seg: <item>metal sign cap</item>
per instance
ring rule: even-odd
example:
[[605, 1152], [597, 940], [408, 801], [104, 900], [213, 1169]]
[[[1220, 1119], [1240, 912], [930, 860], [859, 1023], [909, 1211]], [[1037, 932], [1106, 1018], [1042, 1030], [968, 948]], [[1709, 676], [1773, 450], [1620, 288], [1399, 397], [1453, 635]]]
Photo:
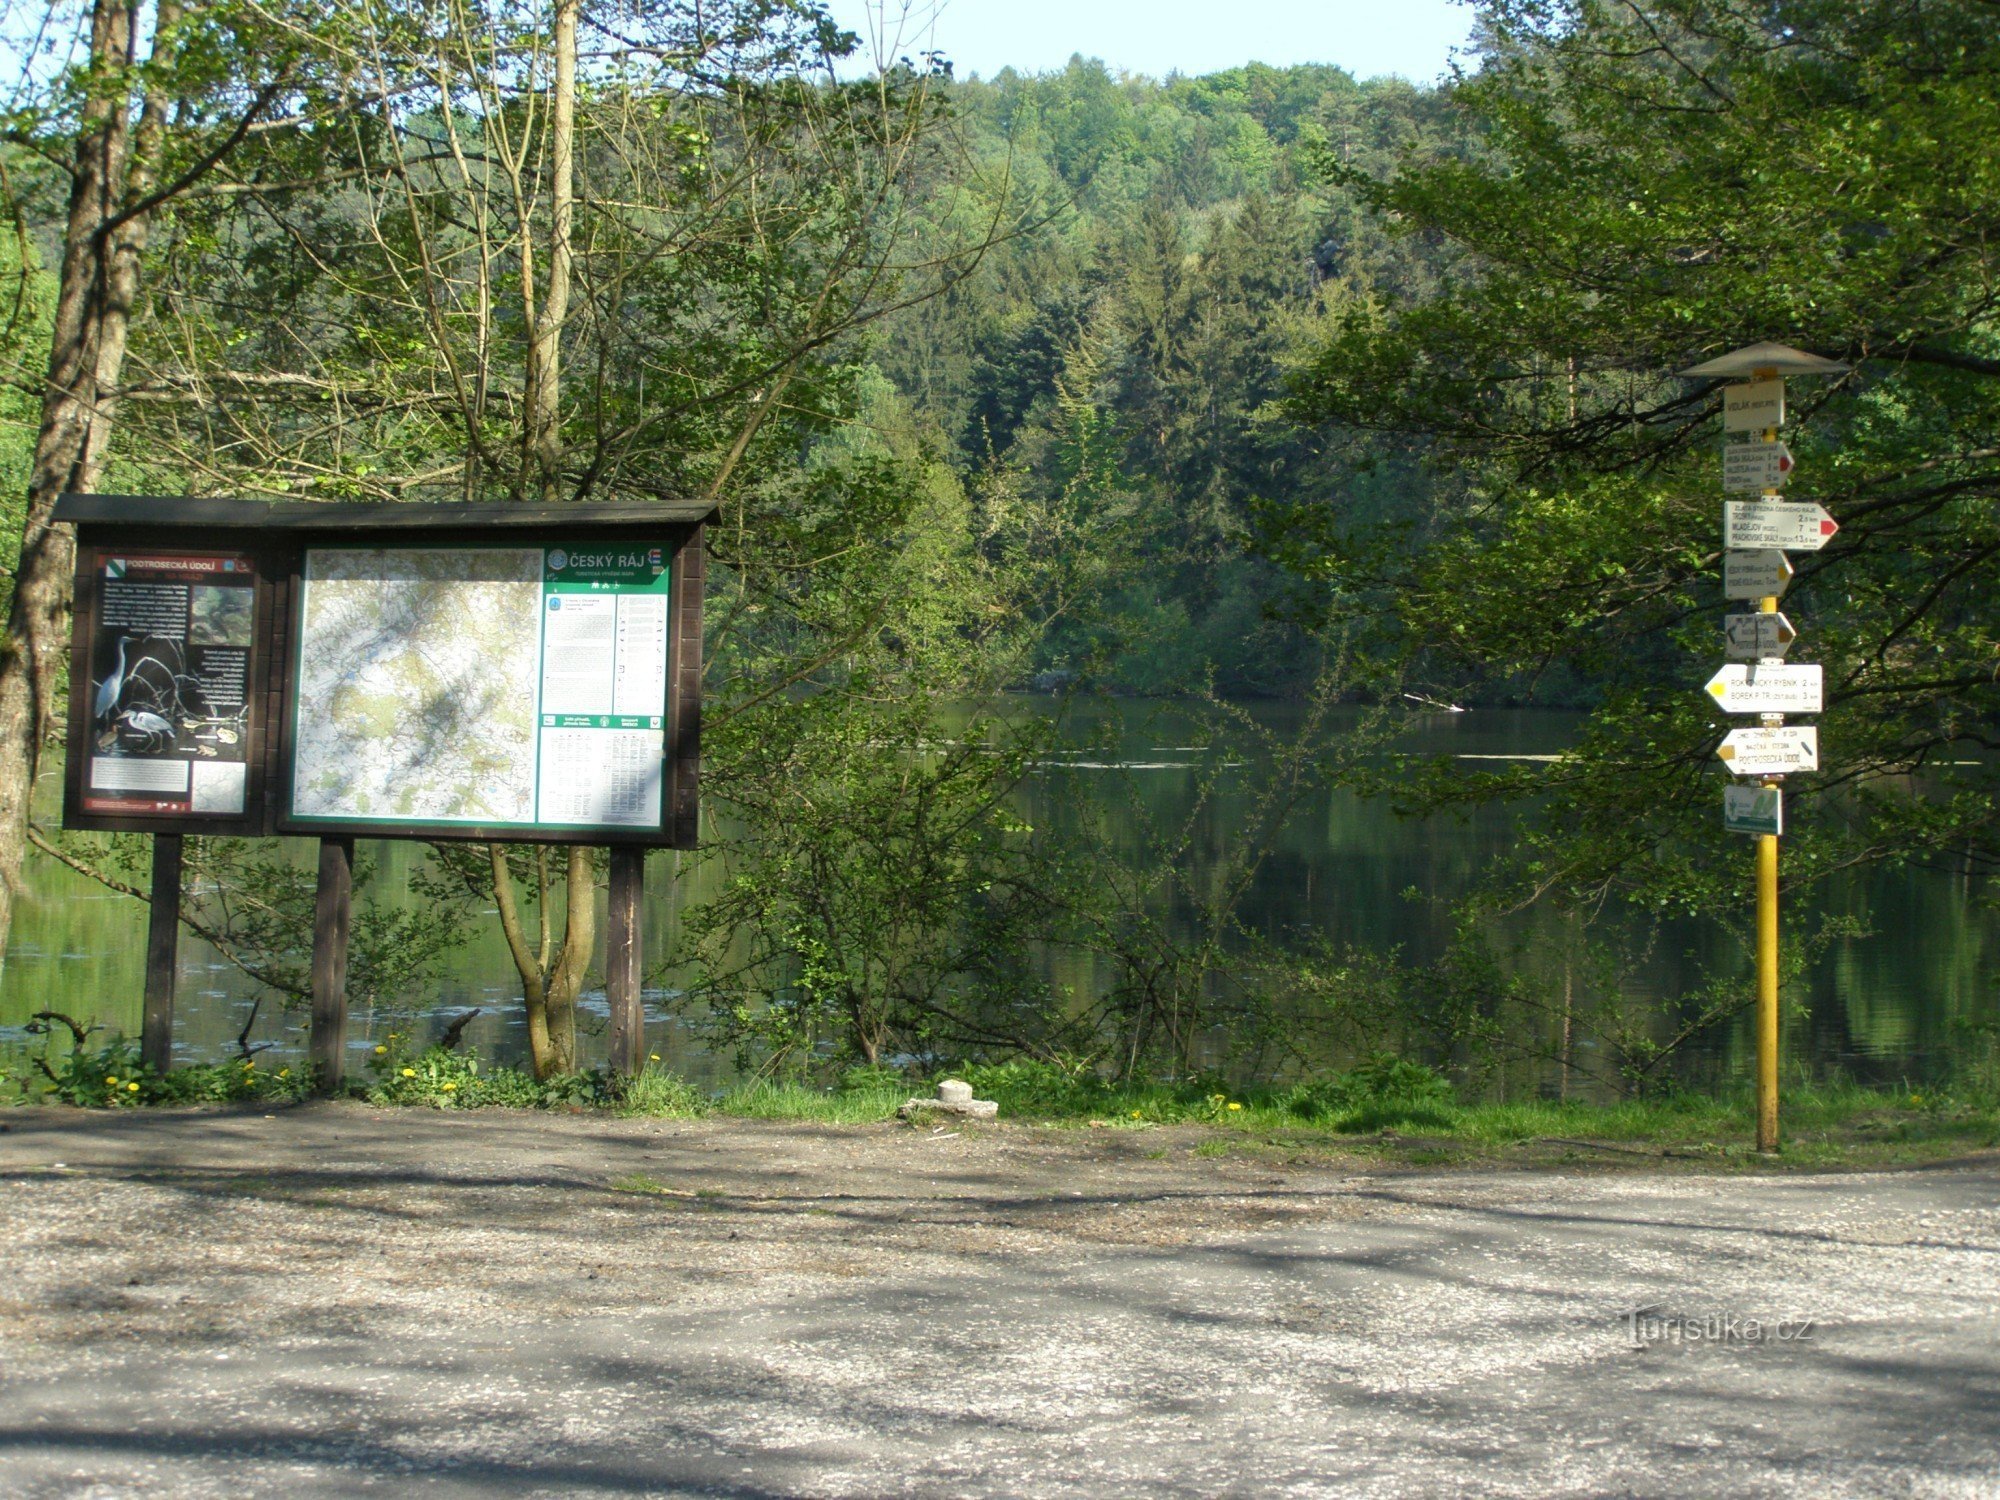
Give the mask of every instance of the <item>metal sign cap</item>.
[[1727, 378], [1750, 377], [1766, 371], [1780, 375], [1833, 375], [1847, 372], [1851, 366], [1772, 341], [1762, 341], [1692, 366], [1677, 373], [1686, 378]]

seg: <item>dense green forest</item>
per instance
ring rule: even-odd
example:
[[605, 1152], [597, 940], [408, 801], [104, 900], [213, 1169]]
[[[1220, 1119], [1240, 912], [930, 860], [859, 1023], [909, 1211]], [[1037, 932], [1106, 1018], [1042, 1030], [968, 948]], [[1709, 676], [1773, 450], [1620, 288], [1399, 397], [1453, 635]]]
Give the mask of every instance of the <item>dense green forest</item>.
[[1416, 520], [1428, 511], [1438, 481], [1416, 469], [1409, 445], [1388, 439], [1343, 449], [1276, 411], [1287, 371], [1317, 345], [1337, 310], [1355, 301], [1421, 299], [1450, 259], [1434, 241], [1388, 234], [1328, 168], [1379, 175], [1411, 151], [1446, 150], [1459, 133], [1443, 96], [1395, 79], [1360, 83], [1336, 67], [1250, 68], [1163, 82], [1115, 73], [1099, 60], [1076, 58], [1059, 74], [955, 83], [948, 92], [977, 190], [1031, 206], [1035, 226], [1005, 237], [941, 295], [898, 314], [869, 341], [867, 357], [900, 398], [886, 421], [903, 424], [981, 492], [1070, 493], [1124, 527], [1127, 551], [1090, 628], [1055, 628], [1036, 654], [1040, 671], [1122, 692], [1293, 696], [1306, 689], [1311, 653], [1277, 608], [1286, 581], [1256, 554], [1256, 506], [1340, 502], [1345, 512]]

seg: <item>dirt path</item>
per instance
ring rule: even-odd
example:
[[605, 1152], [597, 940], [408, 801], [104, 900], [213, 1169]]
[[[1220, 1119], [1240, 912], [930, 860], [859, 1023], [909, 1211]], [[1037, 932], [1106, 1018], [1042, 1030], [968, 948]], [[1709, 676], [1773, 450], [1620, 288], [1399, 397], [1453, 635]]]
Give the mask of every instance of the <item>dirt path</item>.
[[998, 1128], [979, 1132], [370, 1110], [343, 1104], [262, 1115], [16, 1111], [0, 1118], [0, 1195], [10, 1271], [0, 1308], [0, 1492], [29, 1495], [839, 1495], [1760, 1493], [1994, 1495], [2000, 1486], [2000, 1168], [1791, 1178], [1350, 1171], [1196, 1157], [1199, 1133]]

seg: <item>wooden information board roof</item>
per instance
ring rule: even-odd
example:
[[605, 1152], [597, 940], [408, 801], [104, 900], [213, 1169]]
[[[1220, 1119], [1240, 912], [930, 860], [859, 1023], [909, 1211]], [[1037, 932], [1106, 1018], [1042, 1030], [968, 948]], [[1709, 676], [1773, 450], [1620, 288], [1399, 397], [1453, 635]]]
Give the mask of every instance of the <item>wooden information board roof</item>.
[[278, 502], [216, 498], [65, 494], [59, 498], [52, 519], [71, 524], [234, 530], [264, 533], [406, 533], [432, 531], [590, 530], [704, 523], [716, 515], [716, 506], [701, 500], [553, 503], [479, 502], [342, 503]]

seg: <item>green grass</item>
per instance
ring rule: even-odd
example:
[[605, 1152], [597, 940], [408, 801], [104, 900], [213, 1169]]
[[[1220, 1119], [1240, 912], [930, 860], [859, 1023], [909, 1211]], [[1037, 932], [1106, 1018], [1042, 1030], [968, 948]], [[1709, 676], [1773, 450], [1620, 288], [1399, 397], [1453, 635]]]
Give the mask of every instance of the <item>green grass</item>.
[[[1748, 1094], [1683, 1094], [1605, 1103], [1461, 1100], [1442, 1076], [1418, 1064], [1386, 1057], [1287, 1086], [1232, 1090], [1212, 1080], [1122, 1083], [1025, 1059], [955, 1068], [979, 1097], [998, 1100], [1002, 1121], [1058, 1129], [1170, 1131], [1147, 1156], [1187, 1149], [1207, 1158], [1240, 1155], [1291, 1162], [1344, 1156], [1413, 1166], [1448, 1164], [1767, 1167], [1774, 1159], [1755, 1153]], [[883, 1069], [855, 1069], [832, 1087], [756, 1078], [712, 1094], [654, 1063], [630, 1079], [587, 1072], [539, 1081], [522, 1070], [484, 1065], [471, 1053], [411, 1049], [400, 1033], [390, 1033], [351, 1092], [377, 1105], [459, 1109], [490, 1107], [566, 1109], [655, 1118], [724, 1117], [856, 1126], [889, 1121], [905, 1098], [930, 1094], [933, 1082]], [[1948, 1087], [1869, 1089], [1843, 1084], [1796, 1085], [1782, 1096], [1783, 1144], [1776, 1164], [1813, 1168], [1916, 1164], [2000, 1148], [2000, 1090], [1983, 1067]], [[38, 1088], [16, 1089], [16, 1103], [41, 1099], [91, 1107], [282, 1101], [303, 1097], [310, 1080], [299, 1069], [225, 1064], [178, 1069], [157, 1078], [139, 1066], [129, 1044], [117, 1038], [102, 1048], [81, 1049]], [[621, 1191], [654, 1191], [634, 1180]]]
[[700, 1209], [714, 1209], [724, 1205], [727, 1195], [716, 1189], [708, 1188], [690, 1190], [671, 1186], [648, 1174], [636, 1173], [614, 1179], [608, 1185], [612, 1191], [632, 1195], [659, 1198]]
[[[1327, 1154], [1356, 1155], [1408, 1165], [1541, 1164], [1850, 1167], [1911, 1165], [2000, 1148], [2000, 1108], [1984, 1093], [1821, 1085], [1792, 1087], [1781, 1096], [1781, 1147], [1775, 1158], [1755, 1151], [1753, 1102], [1749, 1094], [1684, 1095], [1603, 1103], [1536, 1101], [1484, 1102], [1375, 1100], [1302, 1121], [1284, 1094], [1257, 1094], [1212, 1125], [1196, 1152], [1206, 1156], [1242, 1155], [1299, 1160]], [[1155, 1116], [1172, 1115], [1175, 1101], [1128, 1089], [1109, 1102], [1116, 1106], [1080, 1122], [1102, 1128], [1150, 1128]]]
[[630, 1116], [677, 1118], [694, 1118], [707, 1111], [708, 1101], [697, 1087], [679, 1076], [649, 1064], [642, 1072], [624, 1082], [615, 1106], [619, 1113]]
[[737, 1085], [717, 1097], [712, 1104], [713, 1113], [740, 1118], [800, 1121], [847, 1125], [876, 1122], [892, 1118], [896, 1109], [918, 1089], [908, 1083], [894, 1088], [818, 1089], [795, 1083], [758, 1080]]

